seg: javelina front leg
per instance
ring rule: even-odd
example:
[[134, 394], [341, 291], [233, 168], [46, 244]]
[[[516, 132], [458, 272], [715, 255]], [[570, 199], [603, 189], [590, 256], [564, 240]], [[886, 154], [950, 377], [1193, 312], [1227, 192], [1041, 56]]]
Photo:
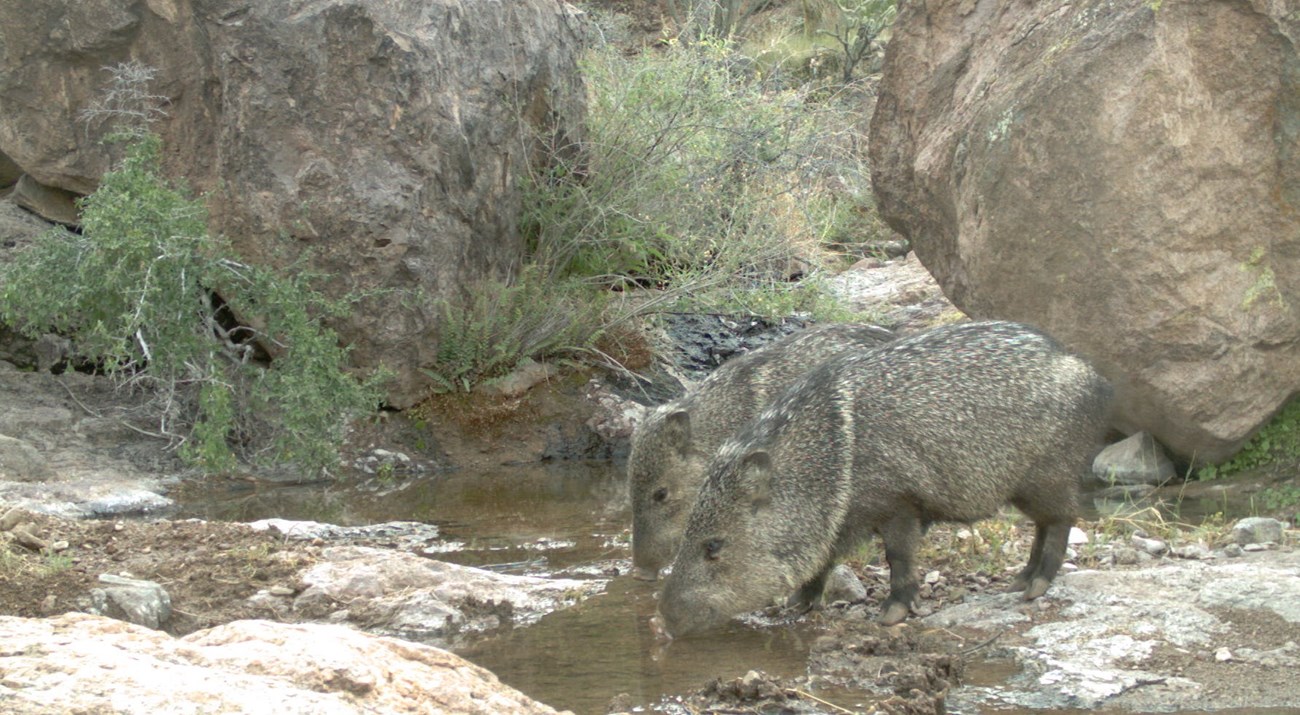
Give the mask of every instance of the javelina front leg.
[[1063, 563], [1068, 542], [1069, 532], [1073, 525], [1073, 520], [1036, 522], [1036, 532], [1028, 563], [1016, 577], [1010, 589], [1022, 591], [1024, 600], [1033, 600], [1043, 595]]
[[803, 585], [787, 602], [789, 606], [797, 609], [799, 613], [805, 613], [815, 608], [822, 596], [828, 576], [833, 567], [834, 563], [829, 563], [814, 577]]
[[914, 553], [923, 531], [921, 521], [909, 515], [896, 517], [882, 525], [877, 531], [885, 545], [885, 555], [890, 568], [890, 593], [883, 605], [879, 621], [884, 625], [895, 625], [906, 618], [920, 588], [914, 572]]

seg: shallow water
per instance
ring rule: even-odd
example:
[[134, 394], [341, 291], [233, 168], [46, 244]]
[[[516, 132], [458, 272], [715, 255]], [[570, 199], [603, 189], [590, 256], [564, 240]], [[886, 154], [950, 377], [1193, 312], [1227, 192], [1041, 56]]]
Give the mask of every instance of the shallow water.
[[544, 575], [583, 565], [598, 576], [618, 570], [605, 591], [578, 606], [548, 615], [537, 624], [475, 643], [459, 653], [496, 674], [504, 682], [545, 703], [580, 714], [603, 713], [612, 697], [626, 692], [635, 704], [650, 703], [663, 695], [696, 689], [715, 678], [732, 679], [754, 669], [785, 678], [804, 674], [810, 636], [799, 628], [758, 630], [738, 625], [707, 639], [675, 641], [666, 649], [656, 648], [647, 623], [654, 610], [654, 585], [626, 576], [631, 563], [627, 543], [630, 516], [621, 469], [607, 463], [564, 463], [551, 466], [516, 466], [485, 473], [441, 474], [387, 487], [373, 480], [355, 488], [324, 485], [251, 488], [247, 483], [191, 490], [179, 497], [185, 505], [177, 516], [241, 522], [273, 517], [358, 525], [397, 520], [414, 520], [438, 525], [449, 549], [438, 558], [502, 571]]
[[[244, 522], [273, 517], [355, 525], [404, 520], [437, 524], [448, 548], [439, 559], [515, 573], [605, 577], [616, 572], [605, 592], [575, 607], [550, 614], [534, 625], [483, 640], [461, 649], [460, 654], [494, 672], [504, 682], [545, 703], [583, 715], [606, 713], [610, 699], [626, 692], [632, 705], [651, 705], [665, 695], [699, 689], [714, 678], [732, 679], [756, 669], [781, 678], [805, 675], [808, 650], [815, 634], [803, 625], [757, 629], [733, 623], [726, 631], [698, 640], [677, 640], [666, 649], [658, 648], [649, 631], [656, 585], [630, 579], [627, 542], [630, 519], [622, 470], [609, 463], [504, 466], [488, 473], [448, 473], [389, 483], [373, 479], [353, 485], [254, 487], [250, 483], [212, 484], [174, 496], [184, 505], [177, 516]], [[972, 665], [967, 684], [997, 686], [1013, 674], [995, 662]], [[815, 693], [851, 711], [857, 703], [851, 693]], [[1190, 500], [1182, 518], [1187, 519], [1196, 506]], [[955, 707], [952, 712], [978, 712]]]

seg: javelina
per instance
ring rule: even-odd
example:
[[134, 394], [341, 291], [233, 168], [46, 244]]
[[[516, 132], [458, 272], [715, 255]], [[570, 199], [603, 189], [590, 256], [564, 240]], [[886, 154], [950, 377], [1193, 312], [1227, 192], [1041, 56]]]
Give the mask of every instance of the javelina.
[[728, 361], [684, 397], [651, 411], [633, 434], [628, 464], [629, 487], [633, 511], [633, 548], [634, 576], [651, 581], [676, 553], [691, 505], [705, 476], [705, 468], [721, 443], [753, 418], [774, 397], [824, 359], [844, 351], [872, 349], [895, 338], [892, 332], [875, 326], [847, 324], [824, 324], [796, 332], [753, 352]]
[[1107, 430], [1111, 388], [1095, 370], [1047, 336], [1027, 326], [1005, 322], [985, 322], [942, 327], [865, 352], [845, 353], [826, 361], [796, 383], [717, 452], [695, 502], [672, 570], [663, 588], [654, 627], [673, 636], [719, 625], [733, 615], [758, 608], [796, 587], [822, 580], [837, 560], [875, 533], [883, 539], [892, 585], [879, 620], [889, 625], [904, 620], [918, 590], [913, 565], [914, 550], [927, 524], [936, 521], [972, 522], [990, 516], [1008, 501], [1035, 521], [1036, 533], [1028, 564], [1015, 580], [1027, 600], [1043, 595], [1064, 559], [1068, 533], [1076, 519], [1078, 484]]

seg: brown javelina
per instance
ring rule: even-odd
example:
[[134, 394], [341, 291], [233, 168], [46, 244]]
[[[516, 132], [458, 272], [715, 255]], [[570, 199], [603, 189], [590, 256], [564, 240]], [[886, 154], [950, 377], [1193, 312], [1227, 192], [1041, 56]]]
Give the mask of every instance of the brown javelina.
[[1108, 426], [1111, 387], [1091, 366], [1036, 329], [1010, 322], [983, 322], [941, 327], [865, 352], [846, 353], [830, 359], [797, 382], [717, 452], [695, 502], [652, 626], [671, 637], [720, 625], [733, 615], [760, 608], [795, 588], [822, 580], [837, 561], [875, 533], [882, 538], [891, 573], [890, 591], [879, 620], [891, 625], [905, 619], [918, 590], [912, 557], [927, 524], [935, 521], [972, 522], [991, 516], [1008, 501], [1036, 522], [1036, 533], [1029, 561], [1015, 581], [1027, 600], [1044, 594], [1063, 561], [1069, 532], [1076, 519], [1079, 479], [1100, 447]]
[[634, 576], [646, 580], [656, 580], [659, 569], [668, 564], [676, 553], [691, 505], [705, 476], [705, 468], [721, 443], [750, 421], [774, 397], [824, 359], [847, 350], [863, 351], [893, 340], [893, 332], [875, 326], [847, 324], [823, 324], [796, 332], [750, 353], [728, 361], [684, 397], [649, 412], [632, 437], [628, 466], [629, 488], [633, 513], [633, 548]]

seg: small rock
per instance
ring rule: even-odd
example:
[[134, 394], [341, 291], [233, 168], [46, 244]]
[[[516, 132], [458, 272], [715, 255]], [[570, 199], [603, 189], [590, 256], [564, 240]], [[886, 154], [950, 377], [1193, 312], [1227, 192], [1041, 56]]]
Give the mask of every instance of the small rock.
[[1244, 552], [1241, 546], [1235, 543], [1226, 545], [1223, 549], [1223, 553], [1227, 556], [1233, 558], [1242, 556]]
[[14, 539], [21, 545], [33, 551], [42, 551], [48, 548], [48, 543], [30, 531], [31, 525], [26, 523], [15, 526], [11, 529]]
[[1161, 556], [1169, 551], [1169, 547], [1167, 543], [1159, 539], [1147, 538], [1136, 533], [1132, 535], [1130, 540], [1133, 546], [1142, 552], [1155, 556]]
[[281, 585], [277, 585], [269, 588], [268, 593], [273, 596], [284, 597], [288, 597], [292, 596], [296, 593], [295, 589]]
[[1205, 544], [1196, 543], [1174, 547], [1170, 552], [1176, 557], [1185, 559], [1202, 560], [1214, 557], [1211, 551]]
[[42, 454], [31, 444], [23, 440], [0, 434], [0, 477], [10, 481], [29, 482], [37, 482], [49, 479], [53, 473]]
[[67, 540], [59, 540], [50, 544], [50, 550], [54, 552], [61, 552], [66, 550], [71, 546]]
[[1268, 545], [1263, 543], [1251, 543], [1243, 545], [1242, 549], [1247, 552], [1259, 552], [1268, 550]]
[[1244, 546], [1249, 544], [1276, 543], [1281, 543], [1285, 526], [1280, 520], [1264, 517], [1250, 517], [1239, 520], [1233, 527], [1232, 534], [1237, 544]]
[[863, 600], [867, 597], [867, 590], [860, 580], [846, 564], [839, 564], [829, 573], [823, 592], [823, 602], [830, 603], [841, 601], [855, 602]]
[[1090, 539], [1087, 533], [1077, 527], [1072, 527], [1068, 536], [1068, 545], [1076, 545], [1089, 543]]
[[1221, 647], [1215, 651], [1214, 657], [1217, 662], [1227, 662], [1233, 660], [1233, 653], [1226, 647]]
[[1141, 485], [1161, 485], [1176, 477], [1176, 469], [1160, 444], [1147, 432], [1138, 432], [1119, 442], [1108, 446], [1098, 454], [1093, 463], [1093, 472], [1097, 479], [1108, 484]]
[[25, 510], [19, 507], [12, 507], [5, 512], [0, 518], [0, 531], [9, 531], [22, 522], [27, 514]]
[[150, 628], [157, 629], [169, 619], [171, 614], [171, 603], [169, 594], [157, 583], [109, 574], [101, 574], [98, 578], [106, 587], [91, 590], [92, 613], [114, 618]]

